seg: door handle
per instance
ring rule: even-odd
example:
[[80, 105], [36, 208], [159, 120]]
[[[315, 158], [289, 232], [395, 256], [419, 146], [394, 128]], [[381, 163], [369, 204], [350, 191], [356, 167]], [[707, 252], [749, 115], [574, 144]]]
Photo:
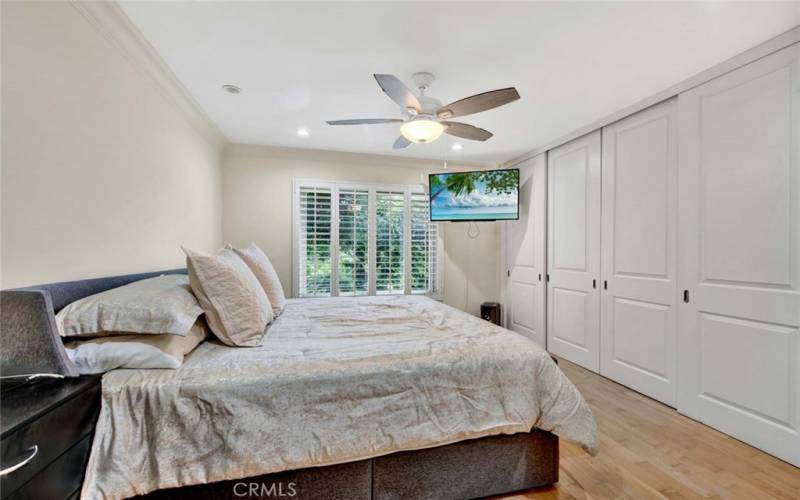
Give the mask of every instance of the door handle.
[[596, 279], [593, 279], [592, 284], [592, 288], [595, 289], [596, 289]]
[[604, 280], [603, 285], [603, 289], [605, 290], [609, 289], [608, 288], [607, 280]]
[[538, 275], [538, 281], [540, 281], [541, 283], [542, 279], [542, 275], [540, 272]]
[[689, 303], [690, 301], [690, 297], [689, 292], [688, 290], [684, 290], [683, 293], [683, 300], [685, 303]]

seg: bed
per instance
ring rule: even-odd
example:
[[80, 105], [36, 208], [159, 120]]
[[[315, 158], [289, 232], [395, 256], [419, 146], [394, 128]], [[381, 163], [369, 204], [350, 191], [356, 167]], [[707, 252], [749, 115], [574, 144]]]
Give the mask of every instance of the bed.
[[[543, 349], [519, 335], [422, 296], [381, 296], [290, 300], [284, 313], [272, 323], [261, 347], [233, 348], [208, 340], [189, 355], [178, 370], [114, 370], [103, 377], [102, 404], [82, 494], [86, 498], [121, 498], [149, 493], [154, 497], [241, 498], [241, 483], [296, 485], [295, 498], [331, 497], [338, 493], [343, 498], [470, 498], [554, 483], [558, 477], [558, 436], [579, 443], [590, 453], [595, 452], [595, 422], [584, 400]], [[116, 278], [34, 287], [28, 296], [41, 295], [48, 316], [68, 302], [135, 279]], [[44, 314], [33, 305], [27, 316]]]

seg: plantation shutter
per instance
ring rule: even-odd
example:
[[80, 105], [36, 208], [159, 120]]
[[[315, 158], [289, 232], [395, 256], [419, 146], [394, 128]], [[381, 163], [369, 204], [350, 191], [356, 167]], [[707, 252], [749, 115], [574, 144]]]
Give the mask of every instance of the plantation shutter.
[[298, 193], [299, 199], [299, 236], [298, 246], [299, 284], [298, 291], [300, 296], [331, 296], [331, 265], [332, 191], [331, 187], [301, 186]]
[[320, 180], [295, 180], [294, 251], [293, 255], [294, 267], [293, 294], [297, 297], [380, 295], [409, 293], [435, 295], [439, 294], [439, 237], [436, 224], [429, 221], [429, 196], [417, 186], [353, 184]]
[[338, 188], [338, 215], [338, 270], [337, 274], [339, 295], [369, 295], [369, 189], [347, 188]]
[[429, 221], [429, 195], [425, 193], [411, 193], [411, 290], [415, 293], [426, 293], [435, 294], [438, 290], [437, 268], [438, 262], [438, 225]]
[[405, 226], [405, 193], [401, 191], [384, 191], [378, 190], [375, 195], [376, 201], [376, 253], [375, 257], [376, 273], [376, 280], [375, 285], [377, 294], [396, 294], [405, 292], [404, 240]]

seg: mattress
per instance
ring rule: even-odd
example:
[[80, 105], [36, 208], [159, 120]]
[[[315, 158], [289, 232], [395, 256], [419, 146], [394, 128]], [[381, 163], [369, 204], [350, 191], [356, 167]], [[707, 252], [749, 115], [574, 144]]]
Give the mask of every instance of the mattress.
[[197, 348], [178, 370], [115, 370], [103, 376], [102, 405], [81, 498], [122, 498], [163, 488], [241, 478], [294, 469], [348, 462], [408, 450], [427, 448], [474, 438], [542, 429], [579, 444], [592, 454], [596, 448], [596, 428], [592, 413], [580, 394], [540, 346], [524, 337], [420, 295], [289, 300], [284, 313], [270, 325], [261, 347], [233, 348], [210, 340]]

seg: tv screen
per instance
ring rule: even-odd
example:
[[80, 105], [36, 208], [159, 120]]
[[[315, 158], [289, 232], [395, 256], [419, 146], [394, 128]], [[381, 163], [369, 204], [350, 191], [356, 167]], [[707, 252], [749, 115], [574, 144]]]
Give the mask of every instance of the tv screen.
[[514, 169], [429, 174], [430, 206], [430, 221], [461, 221], [518, 220], [519, 169]]

